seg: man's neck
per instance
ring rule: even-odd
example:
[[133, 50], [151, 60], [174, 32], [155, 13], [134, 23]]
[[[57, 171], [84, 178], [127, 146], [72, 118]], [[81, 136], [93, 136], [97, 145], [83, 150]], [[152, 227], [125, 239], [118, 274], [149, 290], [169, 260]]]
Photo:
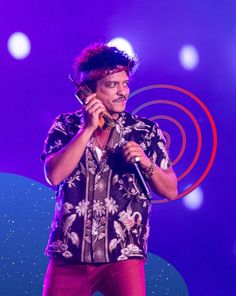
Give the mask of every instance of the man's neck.
[[112, 113], [111, 115], [114, 120], [117, 120], [120, 116], [121, 112], [119, 113]]

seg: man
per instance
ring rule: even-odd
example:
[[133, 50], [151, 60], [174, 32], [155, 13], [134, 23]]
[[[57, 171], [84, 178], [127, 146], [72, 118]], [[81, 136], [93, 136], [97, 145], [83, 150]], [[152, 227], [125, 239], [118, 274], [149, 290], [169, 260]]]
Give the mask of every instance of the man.
[[129, 57], [126, 53], [106, 44], [97, 44], [89, 47], [84, 50], [76, 61], [75, 66], [76, 79], [78, 86], [82, 88], [89, 87], [91, 93], [84, 98], [84, 105], [82, 110], [69, 114], [63, 114], [56, 118], [55, 122], [49, 131], [42, 157], [45, 162], [45, 175], [50, 184], [57, 186], [56, 195], [56, 208], [46, 252], [50, 259], [44, 282], [44, 296], [75, 295], [91, 296], [94, 291], [101, 291], [104, 295], [125, 296], [145, 296], [144, 261], [147, 250], [147, 241], [149, 233], [149, 223], [150, 201], [137, 171], [137, 165], [143, 176], [154, 192], [165, 198], [175, 199], [177, 195], [177, 185], [176, 176], [171, 166], [165, 146], [165, 140], [158, 125], [146, 119], [135, 116], [125, 112], [126, 103], [129, 95], [129, 80], [137, 65], [137, 61]]

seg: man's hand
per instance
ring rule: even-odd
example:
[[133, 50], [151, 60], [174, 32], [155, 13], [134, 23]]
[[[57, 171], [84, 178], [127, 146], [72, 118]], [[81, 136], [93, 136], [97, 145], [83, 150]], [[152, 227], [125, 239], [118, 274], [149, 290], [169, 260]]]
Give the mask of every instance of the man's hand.
[[[148, 180], [151, 187], [154, 192], [159, 195], [170, 200], [176, 199], [178, 194], [177, 183], [177, 178], [172, 168], [167, 168], [169, 169], [163, 170], [155, 165], [153, 173]], [[149, 170], [152, 164], [150, 159], [149, 159], [140, 145], [133, 141], [130, 141], [123, 146], [124, 150], [124, 156], [127, 162], [131, 162], [131, 163], [135, 162], [135, 157], [137, 163], [137, 156], [141, 166], [142, 166], [145, 171]]]
[[86, 103], [84, 107], [85, 119], [86, 125], [87, 127], [93, 129], [91, 130], [96, 130], [98, 126], [99, 122], [99, 117], [100, 117], [102, 113], [106, 111], [106, 109], [101, 100], [97, 99], [96, 94], [96, 93], [89, 95], [86, 99]]
[[124, 156], [127, 162], [132, 162], [130, 163], [139, 162], [142, 168], [145, 169], [149, 169], [151, 165], [151, 160], [149, 159], [140, 145], [133, 141], [129, 141], [131, 142], [126, 143], [123, 147]]

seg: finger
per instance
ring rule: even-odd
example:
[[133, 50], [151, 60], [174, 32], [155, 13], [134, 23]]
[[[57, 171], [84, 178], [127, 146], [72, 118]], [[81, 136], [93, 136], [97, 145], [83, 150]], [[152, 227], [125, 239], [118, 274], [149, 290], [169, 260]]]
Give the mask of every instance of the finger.
[[134, 156], [130, 156], [126, 158], [126, 161], [130, 163], [142, 162], [140, 161], [142, 161], [142, 157]]
[[141, 161], [144, 157], [144, 155], [143, 154], [135, 153], [130, 153], [130, 152], [126, 154], [125, 153], [124, 158], [125, 158], [127, 162], [131, 162], [132, 163], [136, 162], [135, 158], [138, 157], [139, 157], [139, 161]]
[[93, 112], [99, 108], [100, 108], [104, 113], [105, 109], [102, 105], [98, 104], [93, 105], [91, 108], [90, 107], [87, 111], [88, 114], [92, 114]]
[[138, 151], [131, 151], [133, 152], [129, 151], [126, 151], [124, 154], [125, 159], [126, 157], [130, 158], [138, 156], [139, 157], [143, 157], [144, 155], [142, 152]]
[[126, 147], [125, 146], [124, 151], [132, 151], [130, 152], [134, 151], [136, 152], [137, 151], [142, 152], [143, 151], [142, 146], [141, 148], [138, 144], [138, 146], [134, 146]]
[[123, 150], [124, 157], [125, 156], [131, 154], [135, 156], [144, 156], [144, 152], [143, 149], [138, 146], [139, 147], [130, 147]]
[[100, 115], [101, 116], [103, 112], [102, 113], [99, 107], [96, 111], [94, 111], [92, 115], [93, 117], [98, 119], [99, 117], [100, 119]]
[[100, 102], [102, 101], [96, 100], [91, 101], [88, 105], [86, 105], [85, 109], [87, 112], [91, 112], [92, 111], [93, 113], [94, 108], [97, 108], [99, 106], [103, 108], [105, 112], [105, 109], [104, 105]]
[[87, 102], [85, 106], [85, 108], [89, 108], [93, 106], [93, 105], [97, 103], [101, 103], [102, 102], [97, 99], [95, 98], [97, 97], [93, 98], [92, 98], [88, 101]]
[[88, 95], [85, 99], [84, 104], [86, 105], [90, 104], [88, 103], [95, 98], [96, 98], [96, 93], [95, 93]]
[[105, 110], [103, 106], [99, 105], [94, 105], [88, 112], [88, 114], [93, 115], [94, 115], [95, 112], [99, 111], [99, 113], [103, 113]]

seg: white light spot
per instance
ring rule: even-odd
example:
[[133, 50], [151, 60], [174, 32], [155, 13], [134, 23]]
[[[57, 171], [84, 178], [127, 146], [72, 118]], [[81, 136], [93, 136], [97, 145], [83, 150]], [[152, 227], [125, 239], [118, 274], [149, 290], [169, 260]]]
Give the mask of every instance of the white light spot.
[[9, 37], [7, 47], [8, 45], [8, 50], [11, 55], [16, 59], [22, 59], [26, 58], [29, 54], [31, 49], [31, 46], [29, 38], [23, 33], [19, 32], [15, 32]]
[[198, 52], [194, 46], [192, 45], [184, 45], [180, 50], [179, 54], [179, 58], [180, 62], [183, 67], [184, 68], [188, 70], [192, 70], [198, 65], [199, 61], [199, 56]]
[[185, 207], [191, 210], [195, 210], [199, 209], [202, 205], [204, 197], [204, 195], [202, 189], [199, 187], [197, 187], [197, 188], [183, 198], [183, 203]]
[[114, 38], [108, 42], [109, 47], [110, 46], [114, 46], [118, 48], [118, 49], [126, 52], [130, 57], [134, 57], [135, 55], [135, 54], [132, 47], [131, 43], [125, 39], [121, 37], [117, 37], [115, 38]]

